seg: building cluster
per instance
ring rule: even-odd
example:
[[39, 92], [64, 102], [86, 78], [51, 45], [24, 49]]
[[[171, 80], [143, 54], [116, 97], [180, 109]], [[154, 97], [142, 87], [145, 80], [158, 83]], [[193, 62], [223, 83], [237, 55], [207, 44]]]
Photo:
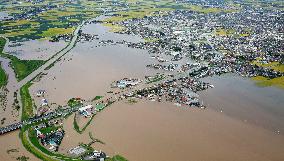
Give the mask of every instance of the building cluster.
[[169, 79], [148, 87], [121, 94], [118, 100], [130, 98], [147, 99], [151, 101], [156, 101], [160, 102], [163, 100], [168, 102], [172, 102], [179, 106], [183, 105], [192, 107], [196, 107], [205, 108], [205, 107], [199, 100], [198, 95], [196, 92], [208, 89], [209, 88], [213, 88], [214, 86], [208, 83], [203, 82], [189, 77], [181, 77], [179, 78]]
[[[51, 151], [58, 151], [58, 149], [65, 134], [64, 130], [59, 126], [56, 125], [61, 121], [57, 120], [53, 120], [46, 123], [42, 123], [33, 128], [36, 132], [36, 135], [42, 145]], [[45, 131], [47, 130], [45, 129], [53, 129], [51, 130]]]
[[[159, 62], [146, 66], [156, 69], [160, 69], [168, 71], [178, 71], [189, 72], [189, 75], [198, 78], [232, 72], [248, 77], [263, 76], [271, 79], [283, 76], [283, 72], [253, 63], [260, 60], [262, 64], [268, 64], [273, 62], [277, 62], [282, 66], [284, 61], [284, 36], [283, 32], [284, 24], [279, 22], [283, 21], [284, 17], [283, 11], [274, 11], [272, 12], [256, 8], [248, 7], [238, 12], [228, 13], [223, 12], [211, 14], [203, 14], [196, 12], [185, 10], [177, 10], [169, 12], [167, 15], [161, 16], [146, 17], [142, 19], [131, 19], [118, 24], [123, 25], [126, 29], [120, 33], [140, 36], [148, 41], [136, 43], [122, 42], [129, 47], [148, 50], [152, 58], [156, 58]], [[201, 65], [194, 67], [196, 63]]]
[[137, 85], [142, 82], [141, 80], [133, 78], [125, 78], [120, 80], [119, 80], [112, 83], [111, 86], [113, 88], [123, 88], [132, 87]]

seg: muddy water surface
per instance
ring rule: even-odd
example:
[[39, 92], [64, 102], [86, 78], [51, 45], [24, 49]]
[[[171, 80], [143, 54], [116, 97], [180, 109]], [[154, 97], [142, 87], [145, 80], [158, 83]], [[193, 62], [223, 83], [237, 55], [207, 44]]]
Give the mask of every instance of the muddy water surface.
[[208, 107], [220, 112], [221, 111], [229, 116], [239, 119], [247, 123], [251, 123], [255, 125], [263, 127], [273, 132], [284, 134], [284, 98], [284, 90], [273, 87], [259, 87], [255, 85], [253, 81], [247, 78], [243, 78], [239, 76], [231, 74], [226, 74], [228, 75], [209, 77], [203, 80], [205, 81], [214, 84], [215, 88], [212, 88], [205, 91], [200, 92], [201, 98]]
[[[16, 132], [11, 132], [7, 134], [0, 136], [0, 151], [1, 161], [16, 161], [18, 157], [25, 156], [29, 158], [29, 160], [34, 161], [40, 161], [35, 156], [27, 151], [26, 150], [23, 146], [19, 138], [19, 131], [14, 131]], [[10, 150], [12, 149], [16, 149], [16, 151], [12, 152], [8, 152], [6, 151]]]
[[61, 41], [57, 42], [49, 42], [49, 40], [27, 40], [29, 41], [19, 42], [9, 42], [8, 45], [5, 46], [4, 51], [5, 52], [16, 56], [20, 59], [27, 60], [46, 60], [66, 46], [68, 42]]
[[205, 110], [193, 109], [187, 109], [183, 107], [177, 107], [170, 104], [163, 104], [155, 102], [140, 102], [134, 105], [130, 105], [123, 103], [119, 103], [112, 106], [96, 116], [88, 130], [96, 134], [96, 136], [105, 142], [114, 149], [115, 153], [123, 155], [130, 160], [141, 161], [150, 160], [148, 161], [189, 160], [202, 161], [206, 160], [215, 161], [223, 161], [232, 160], [237, 161], [252, 160], [265, 161], [269, 160], [280, 161], [283, 159], [284, 155], [281, 151], [284, 147], [284, 137], [264, 129], [247, 124], [210, 109]]

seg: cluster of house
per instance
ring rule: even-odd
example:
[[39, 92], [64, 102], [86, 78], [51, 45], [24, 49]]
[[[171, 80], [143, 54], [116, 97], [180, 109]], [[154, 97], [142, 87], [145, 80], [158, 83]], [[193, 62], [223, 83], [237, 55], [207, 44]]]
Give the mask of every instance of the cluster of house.
[[100, 161], [105, 161], [107, 157], [106, 153], [105, 153], [100, 150], [101, 151], [94, 150], [94, 151], [90, 153], [83, 158], [85, 160]]
[[88, 152], [88, 151], [84, 146], [78, 145], [80, 146], [77, 146], [73, 148], [71, 148], [68, 152], [70, 155], [78, 157], [79, 156], [81, 156], [82, 160], [86, 160], [99, 161], [104, 161], [107, 157], [105, 153], [100, 150], [98, 151], [99, 150], [94, 150], [90, 152]]
[[49, 110], [48, 106], [48, 102], [46, 98], [45, 97], [46, 91], [41, 89], [37, 91], [36, 94], [37, 97], [42, 98], [41, 101], [40, 107], [37, 109], [37, 115], [40, 115], [48, 111]]
[[[25, 11], [20, 14], [13, 14], [13, 16], [9, 16], [8, 19], [4, 19], [7, 20], [16, 20], [25, 19], [29, 19], [35, 16], [40, 14], [41, 13], [46, 11], [49, 10], [56, 8], [58, 7], [56, 5], [48, 4], [46, 5], [42, 5], [38, 6], [38, 5], [29, 6], [28, 9], [23, 10], [21, 7], [20, 10]], [[23, 2], [19, 1], [13, 1], [12, 4], [20, 4]], [[37, 1], [32, 1], [28, 0], [36, 5]]]
[[209, 88], [213, 88], [214, 86], [208, 83], [206, 83], [190, 77], [181, 77], [179, 78], [175, 78], [166, 80], [156, 84], [149, 87], [144, 88], [121, 94], [118, 99], [119, 100], [130, 98], [136, 98], [141, 99], [145, 98], [151, 101], [155, 101], [157, 100], [159, 102], [163, 100], [170, 102], [172, 102], [176, 105], [179, 106], [184, 105], [192, 107], [206, 108], [205, 107], [199, 100], [199, 95], [195, 92], [205, 90]]
[[94, 34], [96, 35], [93, 34], [85, 33], [84, 34], [82, 30], [79, 30], [78, 35], [79, 36], [78, 41], [87, 41], [98, 40], [98, 38], [99, 40], [98, 35]]
[[51, 37], [52, 38], [48, 41], [53, 42], [59, 42], [61, 40], [68, 42], [71, 41], [73, 35], [71, 34], [58, 34], [58, 35]]
[[[64, 137], [65, 133], [63, 129], [59, 127], [57, 128], [54, 127], [56, 127], [55, 122], [58, 123], [58, 120], [56, 120], [51, 122], [45, 123], [43, 123], [35, 127], [34, 129], [36, 132], [37, 137], [42, 145], [44, 146], [51, 151], [58, 151], [59, 145], [60, 147], [61, 142]], [[54, 131], [52, 130], [47, 132], [43, 132], [45, 128], [46, 129], [48, 128], [54, 128]]]
[[79, 114], [85, 117], [89, 117], [104, 109], [106, 106], [106, 104], [102, 103], [99, 103], [95, 104], [95, 106], [91, 105], [87, 105], [83, 106], [78, 109]]
[[[217, 75], [230, 72], [234, 72], [244, 76], [252, 77], [253, 76], [263, 76], [271, 78], [282, 77], [284, 73], [265, 67], [254, 64], [251, 62], [260, 59], [265, 60], [266, 65], [272, 62], [278, 62], [283, 65], [284, 60], [283, 51], [283, 44], [284, 36], [283, 32], [284, 24], [278, 23], [282, 13], [278, 11], [266, 11], [262, 9], [251, 7], [235, 13], [201, 14], [197, 12], [182, 10], [171, 11], [166, 16], [146, 17], [142, 19], [131, 19], [118, 24], [125, 26], [125, 30], [120, 32], [124, 34], [138, 35], [144, 38], [153, 39], [154, 41], [134, 43], [130, 42], [122, 42], [129, 47], [144, 49], [148, 50], [152, 57], [157, 58], [159, 63], [151, 64], [146, 66], [156, 69], [161, 69], [169, 71], [186, 71], [190, 69], [189, 74], [197, 77], [194, 78], [200, 78], [216, 74]], [[191, 66], [197, 63], [202, 63], [202, 65], [192, 70]], [[183, 59], [191, 61], [190, 63], [182, 64]], [[168, 60], [161, 58], [164, 56], [172, 57]]]
[[120, 80], [119, 80], [112, 83], [111, 86], [113, 88], [123, 88], [132, 87], [137, 85], [142, 82], [141, 80], [132, 78], [125, 78]]

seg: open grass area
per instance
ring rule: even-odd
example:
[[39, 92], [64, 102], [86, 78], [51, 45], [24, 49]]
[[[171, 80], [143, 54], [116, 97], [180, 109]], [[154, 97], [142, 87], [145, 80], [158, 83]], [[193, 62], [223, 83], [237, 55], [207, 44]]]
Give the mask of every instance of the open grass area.
[[124, 30], [124, 27], [116, 24], [108, 23], [104, 23], [103, 26], [105, 26], [111, 29], [108, 31], [113, 32], [119, 32]]
[[62, 34], [70, 34], [76, 29], [74, 27], [70, 28], [50, 28], [47, 30], [42, 32], [44, 33], [40, 34], [40, 36], [45, 37], [50, 37]]
[[33, 112], [33, 101], [29, 92], [29, 87], [33, 84], [29, 82], [30, 83], [25, 84], [24, 86], [20, 88], [20, 93], [22, 105], [22, 115], [21, 120], [25, 120], [33, 116], [34, 115]]
[[135, 9], [128, 11], [126, 11], [116, 12], [116, 15], [108, 18], [104, 19], [105, 22], [119, 22], [130, 19], [138, 18], [142, 18], [146, 16], [163, 15], [160, 13], [156, 13], [160, 11], [163, 12], [165, 12], [174, 10], [175, 9], [167, 8], [144, 8], [140, 7], [142, 8]]
[[160, 40], [157, 38], [144, 38], [144, 41], [147, 42], [155, 42]]
[[49, 127], [43, 128], [41, 128], [40, 130], [43, 134], [52, 133], [50, 132], [55, 131], [59, 129], [60, 128], [62, 128], [62, 126], [53, 126], [55, 125]]
[[119, 155], [116, 155], [111, 158], [106, 159], [106, 161], [129, 161], [123, 157]]
[[257, 60], [255, 61], [253, 61], [252, 64], [263, 67], [272, 69], [276, 71], [283, 72], [284, 72], [284, 64], [280, 64], [279, 62], [272, 62], [266, 63], [262, 63]]
[[[284, 89], [284, 76], [272, 79], [267, 78], [262, 76], [259, 76], [251, 78], [256, 81], [256, 85], [263, 87], [274, 86]], [[279, 62], [275, 62], [263, 63], [260, 61], [262, 59], [258, 59], [250, 63], [258, 66], [267, 68], [272, 69], [279, 72], [284, 72], [284, 64], [280, 64]]]
[[102, 96], [94, 96], [96, 97], [92, 99], [92, 101], [96, 101], [101, 99], [102, 98], [104, 97]]
[[154, 83], [162, 80], [166, 78], [167, 77], [163, 74], [159, 74], [161, 75], [155, 75], [153, 78], [147, 79], [146, 84]]
[[92, 115], [92, 116], [89, 120], [84, 126], [81, 130], [78, 124], [76, 119], [76, 115], [75, 114], [73, 122], [73, 126], [76, 132], [79, 132], [77, 133], [82, 134], [90, 124], [95, 116], [96, 115]]
[[25, 148], [27, 150], [33, 154], [38, 158], [44, 161], [55, 161], [57, 160], [50, 157], [47, 157], [47, 156], [42, 153], [44, 152], [42, 152], [31, 144], [28, 137], [27, 136], [27, 131], [25, 131], [21, 130], [20, 135], [19, 135], [23, 145]]
[[236, 12], [239, 10], [233, 9], [225, 9], [213, 7], [205, 7], [197, 5], [186, 5], [184, 6], [190, 10], [197, 12], [206, 14], [211, 13], [227, 12], [228, 13], [232, 12]]
[[235, 30], [231, 29], [219, 29], [215, 31], [215, 34], [219, 36], [226, 36], [235, 34]]
[[0, 89], [4, 86], [6, 86], [8, 82], [8, 76], [5, 72], [1, 65], [1, 61], [0, 64]]
[[278, 87], [284, 89], [284, 76], [272, 79], [266, 78], [262, 76], [257, 76], [252, 78], [255, 82], [256, 80], [256, 85], [260, 86], [261, 87], [266, 87], [273, 86]]
[[[0, 35], [7, 37], [11, 40], [16, 41], [26, 39], [36, 39], [47, 38], [50, 36], [67, 33], [72, 33], [67, 30], [74, 27], [79, 24], [84, 20], [94, 18], [99, 15], [100, 12], [97, 8], [97, 3], [99, 2], [93, 1], [84, 0], [76, 1], [63, 1], [57, 0], [53, 1], [45, 0], [46, 1], [30, 2], [26, 1], [21, 3], [11, 3], [8, 1], [3, 2], [3, 6], [1, 6], [1, 10], [16, 18], [15, 20], [0, 21]], [[25, 16], [29, 15], [28, 18]], [[51, 28], [53, 30], [48, 30]]]
[[23, 60], [19, 59], [15, 56], [3, 53], [3, 49], [5, 45], [6, 41], [4, 38], [0, 37], [0, 56], [7, 58], [11, 60], [11, 65], [16, 75], [18, 81], [22, 80], [23, 79], [34, 71], [45, 63], [45, 61], [41, 60]]

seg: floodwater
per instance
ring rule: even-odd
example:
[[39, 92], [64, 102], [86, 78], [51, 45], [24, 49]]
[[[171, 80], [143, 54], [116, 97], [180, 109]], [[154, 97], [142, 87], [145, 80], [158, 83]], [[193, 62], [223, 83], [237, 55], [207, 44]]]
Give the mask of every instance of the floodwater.
[[[204, 102], [209, 107], [205, 110], [178, 107], [170, 103], [149, 102], [140, 100], [137, 104], [131, 105], [121, 102], [115, 104], [96, 115], [93, 121], [83, 134], [78, 134], [73, 128], [74, 114], [64, 121], [64, 127], [66, 134], [59, 149], [60, 152], [67, 154], [69, 149], [77, 146], [80, 142], [87, 143], [91, 141], [89, 133], [106, 143], [105, 145], [98, 144], [92, 145], [96, 149], [101, 149], [111, 156], [117, 154], [124, 156], [129, 160], [140, 161], [148, 161], [189, 160], [202, 161], [206, 160], [215, 161], [225, 161], [229, 160], [240, 161], [247, 160], [270, 161], [283, 161], [284, 138], [282, 134], [283, 124], [283, 110], [282, 106], [283, 91], [273, 88], [262, 88], [254, 86], [252, 81], [232, 75], [227, 75], [220, 77], [212, 77], [204, 80], [213, 84], [215, 88], [199, 93]], [[35, 92], [39, 89], [45, 89], [47, 93], [46, 97], [49, 102], [64, 106], [71, 97], [80, 97], [87, 100], [93, 98], [97, 95], [105, 95], [107, 91], [111, 90], [110, 85], [113, 81], [127, 77], [143, 79], [145, 75], [152, 75], [158, 71], [145, 68], [147, 64], [157, 63], [150, 58], [148, 53], [143, 50], [128, 48], [123, 45], [113, 45], [99, 46], [99, 40], [131, 41], [142, 41], [139, 37], [109, 33], [106, 28], [99, 24], [90, 24], [82, 28], [84, 33], [98, 34], [100, 39], [89, 42], [83, 42], [77, 43], [76, 47], [64, 56], [61, 61], [55, 64], [40, 81], [35, 83], [30, 89], [31, 95], [35, 98]], [[38, 107], [41, 99], [37, 98], [35, 103]], [[279, 129], [280, 134], [276, 133], [277, 129]], [[82, 123], [87, 121], [82, 119]]]
[[[78, 43], [69, 53], [65, 55], [59, 63], [56, 63], [54, 67], [49, 70], [46, 76], [44, 76], [40, 82], [34, 84], [30, 89], [33, 94], [33, 96], [38, 89], [43, 89], [47, 91], [46, 97], [49, 102], [61, 105], [65, 105], [70, 98], [79, 97], [86, 99], [91, 99], [98, 95], [105, 95], [107, 91], [112, 90], [110, 85], [114, 81], [122, 79], [126, 77], [143, 79], [145, 75], [151, 75], [157, 72], [155, 70], [147, 69], [145, 68], [147, 64], [151, 63], [155, 60], [149, 58], [149, 56], [146, 51], [142, 50], [129, 48], [124, 45], [110, 45], [97, 47], [100, 40], [108, 40], [105, 36], [110, 37], [118, 37], [117, 34], [113, 34], [117, 36], [111, 36], [108, 34], [104, 34], [105, 28], [101, 25], [94, 24], [90, 24], [91, 27], [82, 28], [84, 32], [92, 28], [94, 34], [98, 34], [101, 39], [98, 41]], [[130, 40], [132, 37], [134, 41], [139, 41], [139, 38], [131, 36], [123, 38]], [[37, 99], [36, 104], [39, 105], [40, 101]], [[99, 28], [104, 28], [103, 30]], [[116, 41], [123, 40], [121, 39]]]
[[[91, 124], [83, 134], [79, 134], [73, 130], [73, 115], [66, 121], [64, 127], [66, 131], [66, 135], [60, 147], [60, 152], [67, 153], [70, 148], [75, 147], [81, 142], [90, 143], [89, 132], [99, 139], [106, 143], [106, 145], [94, 145], [94, 149], [102, 149], [110, 155], [120, 154], [131, 160], [140, 161], [151, 160], [184, 160], [188, 157], [192, 160], [208, 160], [213, 161], [232, 160], [268, 160], [279, 161], [284, 157], [280, 150], [284, 148], [284, 138], [281, 134], [283, 126], [281, 108], [283, 91], [273, 88], [264, 89], [253, 85], [253, 81], [232, 75], [219, 77], [213, 77], [204, 80], [215, 85], [215, 88], [199, 93], [204, 102], [209, 107], [205, 110], [193, 109], [174, 106], [173, 104], [141, 101], [135, 105], [131, 105], [121, 102], [106, 109], [97, 115]], [[103, 95], [110, 90], [110, 82], [126, 77], [142, 78], [146, 75], [153, 74], [158, 71], [145, 68], [147, 64], [155, 63], [155, 60], [151, 59], [146, 51], [128, 48], [123, 45], [113, 45], [99, 46], [98, 41], [80, 43], [47, 73], [42, 80], [31, 87], [32, 94], [39, 89], [47, 90], [47, 98], [50, 102], [65, 105], [68, 99], [74, 97], [81, 97], [88, 100], [93, 98], [97, 95]], [[83, 27], [83, 32], [98, 34], [101, 40], [115, 39], [115, 41], [127, 40], [140, 41], [139, 38], [117, 36], [107, 32], [105, 27], [99, 24], [91, 24]], [[276, 128], [280, 130], [280, 134], [275, 133]]]
[[[16, 122], [19, 121], [20, 118], [17, 116], [19, 115], [18, 111], [13, 108], [14, 98], [14, 92], [18, 91], [17, 90], [17, 85], [16, 87], [17, 82], [14, 71], [10, 65], [10, 60], [0, 57], [1, 66], [4, 70], [5, 72], [8, 76], [8, 82], [5, 88], [7, 89], [6, 97], [7, 101], [6, 107], [1, 107], [0, 110], [0, 119], [6, 118], [4, 119], [6, 119], [3, 125], [0, 126], [5, 126]], [[0, 92], [4, 92], [4, 90], [3, 88]]]
[[56, 53], [60, 51], [62, 49], [67, 45], [67, 42], [62, 41], [56, 42], [50, 42], [47, 40], [27, 40], [29, 41], [17, 42], [11, 42], [11, 41], [5, 46], [4, 51], [5, 52], [12, 55], [16, 56], [20, 59], [25, 60], [46, 60]]
[[273, 132], [280, 132], [280, 134], [284, 135], [284, 107], [283, 109], [284, 101], [284, 93], [283, 89], [279, 89], [274, 87], [259, 87], [254, 84], [255, 82], [247, 78], [243, 78], [239, 76], [232, 74], [228, 74], [221, 76], [217, 76], [205, 78], [204, 81], [213, 84], [216, 88], [212, 88], [205, 91], [200, 92], [201, 99], [205, 102], [203, 103], [216, 111], [221, 112], [221, 111], [231, 117], [233, 117], [247, 123], [249, 123], [265, 128]]
[[142, 101], [133, 105], [126, 104], [122, 102], [115, 104], [96, 116], [88, 130], [92, 132], [114, 150], [116, 154], [121, 154], [130, 160], [141, 161], [149, 160], [148, 161], [188, 160], [203, 161], [207, 160], [214, 161], [225, 161], [229, 160], [240, 161], [249, 160], [268, 161], [266, 160], [281, 161], [284, 156], [283, 150], [284, 148], [284, 137], [259, 127], [253, 126], [231, 118], [224, 114], [219, 113], [211, 109], [204, 110], [191, 108], [177, 107], [172, 104], [167, 103], [149, 102]]
[[[13, 160], [16, 161], [18, 157], [25, 156], [29, 158], [29, 160], [34, 161], [39, 161], [39, 159], [37, 158], [32, 154], [27, 151], [26, 150], [22, 144], [20, 139], [19, 138], [19, 131], [14, 131], [1, 136], [0, 137], [0, 145], [1, 143], [0, 150], [0, 154], [1, 158], [0, 160], [7, 161]], [[12, 149], [16, 149], [16, 151], [12, 152], [7, 151]]]

